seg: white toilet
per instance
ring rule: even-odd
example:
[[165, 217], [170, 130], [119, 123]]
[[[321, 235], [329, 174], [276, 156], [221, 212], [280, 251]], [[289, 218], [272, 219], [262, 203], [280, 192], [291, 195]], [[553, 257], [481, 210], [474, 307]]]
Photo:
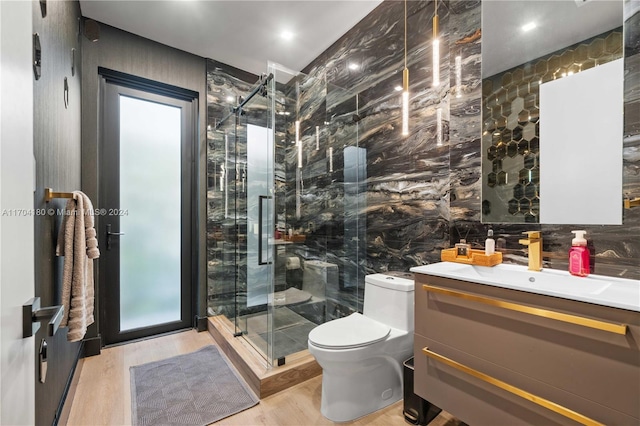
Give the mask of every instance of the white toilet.
[[365, 277], [364, 309], [363, 314], [357, 313], [319, 325], [308, 334], [308, 349], [323, 369], [321, 412], [328, 419], [337, 422], [345, 422], [364, 416], [402, 399], [402, 363], [413, 355], [414, 305], [414, 280], [385, 274], [373, 274]]

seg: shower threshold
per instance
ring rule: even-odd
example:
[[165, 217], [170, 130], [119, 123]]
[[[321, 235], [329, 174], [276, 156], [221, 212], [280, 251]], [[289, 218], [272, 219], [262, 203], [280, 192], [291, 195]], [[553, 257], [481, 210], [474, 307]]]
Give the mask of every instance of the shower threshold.
[[234, 324], [222, 315], [208, 317], [208, 330], [216, 342], [231, 361], [258, 397], [263, 398], [320, 375], [322, 370], [310, 353], [305, 349], [286, 356], [286, 364], [279, 366], [269, 366], [264, 358], [255, 347], [244, 339], [233, 336]]

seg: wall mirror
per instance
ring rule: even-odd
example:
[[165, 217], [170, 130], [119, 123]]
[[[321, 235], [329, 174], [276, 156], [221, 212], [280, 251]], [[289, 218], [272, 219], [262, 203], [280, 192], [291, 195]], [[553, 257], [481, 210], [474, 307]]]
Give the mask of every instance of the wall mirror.
[[[484, 0], [482, 7], [482, 223], [622, 224], [623, 52], [623, 0], [600, 0], [512, 1]], [[603, 90], [595, 82], [605, 82], [612, 84]], [[575, 212], [589, 212], [584, 217]]]

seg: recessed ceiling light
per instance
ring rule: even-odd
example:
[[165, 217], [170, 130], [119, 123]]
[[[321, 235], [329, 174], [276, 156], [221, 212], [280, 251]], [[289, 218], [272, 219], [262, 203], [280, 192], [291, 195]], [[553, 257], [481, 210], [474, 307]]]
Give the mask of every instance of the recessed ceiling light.
[[283, 39], [288, 41], [292, 39], [293, 37], [293, 33], [287, 30], [285, 30], [281, 32], [280, 37]]
[[227, 96], [226, 100], [228, 101], [226, 102], [232, 102], [236, 99], [232, 96]]
[[522, 31], [527, 32], [537, 27], [537, 24], [534, 22], [530, 22], [522, 26]]
[[397, 91], [401, 91], [403, 90], [402, 86], [398, 85], [396, 86], [395, 86], [394, 90]]
[[349, 69], [353, 70], [357, 70], [359, 67], [359, 65], [355, 63], [351, 63], [349, 66]]

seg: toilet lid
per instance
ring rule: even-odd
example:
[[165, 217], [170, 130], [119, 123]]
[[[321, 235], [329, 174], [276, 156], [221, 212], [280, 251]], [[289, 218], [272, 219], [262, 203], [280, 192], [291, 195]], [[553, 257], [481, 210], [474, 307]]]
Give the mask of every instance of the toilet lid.
[[343, 349], [358, 347], [368, 345], [385, 339], [390, 334], [390, 327], [364, 316], [359, 313], [354, 313], [349, 316], [324, 323], [313, 329], [309, 334], [308, 338], [313, 345], [324, 348]]

